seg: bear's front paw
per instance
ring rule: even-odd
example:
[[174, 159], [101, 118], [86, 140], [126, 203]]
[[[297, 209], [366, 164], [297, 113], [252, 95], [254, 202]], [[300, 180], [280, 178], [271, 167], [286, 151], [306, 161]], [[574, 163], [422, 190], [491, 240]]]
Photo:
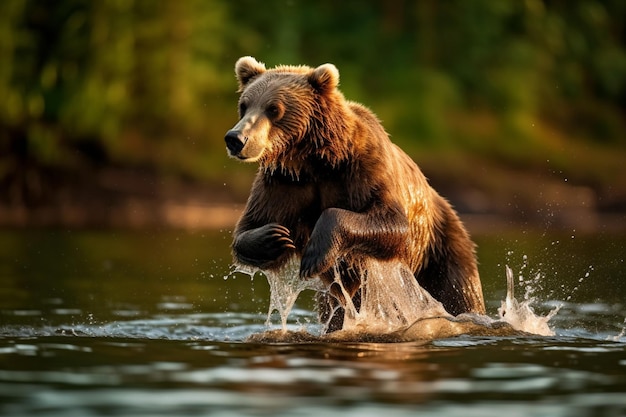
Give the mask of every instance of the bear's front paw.
[[290, 236], [289, 228], [276, 223], [270, 223], [259, 228], [249, 231], [242, 235], [236, 241], [234, 247], [238, 260], [245, 264], [263, 268], [268, 267], [285, 253], [294, 250], [295, 246]]

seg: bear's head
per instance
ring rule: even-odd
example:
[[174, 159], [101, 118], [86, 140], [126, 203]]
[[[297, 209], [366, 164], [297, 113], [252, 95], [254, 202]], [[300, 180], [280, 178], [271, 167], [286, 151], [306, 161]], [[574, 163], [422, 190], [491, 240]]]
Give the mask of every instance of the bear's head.
[[305, 66], [280, 66], [267, 70], [265, 65], [250, 57], [242, 57], [236, 62], [235, 71], [241, 95], [239, 101], [239, 122], [224, 135], [229, 156], [248, 162], [258, 161], [265, 170], [272, 172], [279, 170], [284, 173], [296, 176], [314, 161], [323, 161], [335, 165], [346, 158], [350, 117], [346, 117], [347, 106], [344, 98], [337, 88], [339, 81], [339, 72], [333, 64], [326, 64], [313, 68]]

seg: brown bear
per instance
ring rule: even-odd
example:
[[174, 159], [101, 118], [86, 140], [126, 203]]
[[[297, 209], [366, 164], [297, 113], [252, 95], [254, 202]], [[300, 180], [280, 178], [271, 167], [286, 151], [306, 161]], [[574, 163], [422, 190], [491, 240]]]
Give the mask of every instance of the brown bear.
[[260, 165], [244, 212], [235, 229], [232, 251], [236, 263], [265, 270], [277, 270], [295, 255], [300, 261], [300, 275], [302, 279], [320, 278], [333, 296], [320, 295], [322, 319], [327, 321], [329, 330], [341, 329], [344, 311], [336, 306], [346, 301], [334, 277], [338, 273], [346, 291], [358, 307], [358, 295], [364, 275], [363, 259], [398, 260], [408, 267], [420, 284], [453, 315], [464, 313], [484, 313], [485, 309], [475, 256], [475, 246], [451, 205], [434, 190], [413, 160], [392, 142], [376, 116], [361, 104], [346, 100], [338, 89], [339, 73], [334, 65], [326, 64], [313, 68], [305, 66], [278, 66], [270, 70], [252, 57], [242, 57], [236, 62], [235, 71], [239, 86], [239, 121], [224, 137], [230, 157]]

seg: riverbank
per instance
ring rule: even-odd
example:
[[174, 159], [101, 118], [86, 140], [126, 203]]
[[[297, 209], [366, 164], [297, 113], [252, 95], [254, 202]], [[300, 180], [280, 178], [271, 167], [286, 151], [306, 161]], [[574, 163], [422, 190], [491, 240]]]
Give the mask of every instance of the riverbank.
[[[51, 172], [32, 174], [29, 186], [17, 191], [8, 189], [0, 201], [0, 228], [35, 228], [39, 227], [148, 229], [171, 228], [191, 230], [222, 229], [232, 228], [243, 210], [251, 178], [232, 179], [234, 184], [202, 182], [195, 180], [168, 177], [147, 171], [118, 168], [85, 171], [80, 176], [73, 173]], [[527, 173], [495, 171], [498, 181], [494, 182], [492, 176], [485, 176], [482, 181], [474, 180], [468, 182], [467, 176], [450, 177], [430, 170], [430, 181], [437, 190], [452, 202], [472, 233], [487, 233], [506, 230], [556, 230], [596, 233], [626, 233], [626, 210], [622, 209], [618, 192], [611, 201], [592, 188]]]

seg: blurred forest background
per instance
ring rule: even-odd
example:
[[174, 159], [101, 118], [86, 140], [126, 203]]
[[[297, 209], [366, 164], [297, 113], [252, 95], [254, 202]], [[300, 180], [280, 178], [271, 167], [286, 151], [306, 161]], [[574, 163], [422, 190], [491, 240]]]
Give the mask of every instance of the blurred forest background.
[[228, 160], [222, 136], [236, 121], [236, 85], [233, 68], [238, 57], [249, 54], [269, 65], [334, 63], [341, 73], [341, 89], [348, 98], [362, 102], [376, 112], [393, 139], [416, 160], [437, 188], [464, 213], [504, 215], [526, 221], [561, 223], [566, 226], [592, 222], [596, 213], [613, 214], [623, 224], [626, 205], [626, 6], [625, 0], [399, 0], [395, 1], [203, 0], [3, 0], [0, 4], [0, 225], [99, 225], [136, 226], [162, 224], [198, 228], [230, 222], [236, 209], [216, 209], [245, 201], [255, 167]]

